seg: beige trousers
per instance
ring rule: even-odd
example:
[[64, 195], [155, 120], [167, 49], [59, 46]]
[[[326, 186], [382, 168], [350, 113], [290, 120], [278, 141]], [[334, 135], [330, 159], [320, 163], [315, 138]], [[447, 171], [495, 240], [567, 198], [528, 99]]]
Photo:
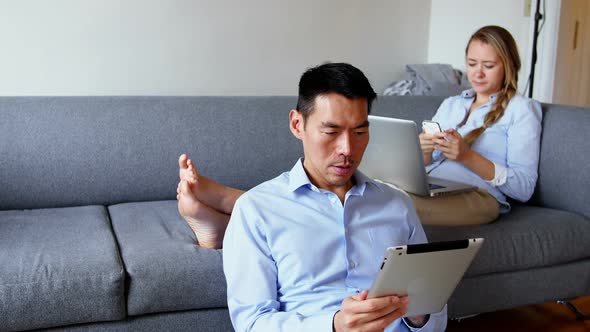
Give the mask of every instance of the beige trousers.
[[496, 199], [486, 191], [482, 189], [469, 192], [437, 197], [423, 197], [408, 193], [413, 200], [418, 216], [424, 225], [452, 226], [465, 225], [476, 225], [489, 223], [495, 220], [499, 215], [499, 210], [500, 206]]

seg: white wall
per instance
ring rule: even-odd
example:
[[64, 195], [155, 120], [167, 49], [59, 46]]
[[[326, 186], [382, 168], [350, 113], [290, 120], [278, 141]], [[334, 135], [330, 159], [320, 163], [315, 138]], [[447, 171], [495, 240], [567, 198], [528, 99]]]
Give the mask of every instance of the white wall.
[[465, 70], [465, 49], [468, 39], [476, 30], [485, 25], [499, 25], [511, 32], [519, 48], [522, 63], [522, 67], [519, 76], [519, 91], [524, 89], [529, 73], [531, 52], [530, 48], [531, 42], [529, 37], [532, 33], [530, 27], [532, 16], [525, 16], [525, 0], [433, 0], [431, 6], [431, 17], [427, 59], [429, 63], [448, 63], [459, 69]]
[[247, 1], [233, 0], [94, 0], [0, 0], [0, 95], [295, 95], [299, 77], [306, 68], [329, 60], [350, 62], [365, 72], [379, 94], [392, 80], [401, 79], [405, 63], [426, 62], [431, 0], [321, 0], [251, 0]]
[[[561, 0], [543, 0], [545, 3], [544, 24], [540, 32], [537, 44], [537, 62], [535, 72], [535, 82], [533, 88], [533, 98], [542, 102], [555, 103], [553, 94], [558, 42], [561, 4]], [[531, 28], [530, 33], [532, 38], [534, 28]], [[532, 7], [536, 10], [536, 2]], [[543, 13], [543, 7], [540, 12]]]

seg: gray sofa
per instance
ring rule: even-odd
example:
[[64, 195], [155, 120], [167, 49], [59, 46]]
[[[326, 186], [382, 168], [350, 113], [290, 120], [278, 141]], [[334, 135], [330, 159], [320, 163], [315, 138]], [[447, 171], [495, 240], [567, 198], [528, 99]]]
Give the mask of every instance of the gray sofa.
[[[204, 250], [195, 245], [195, 238], [176, 210], [175, 193], [178, 175], [177, 160], [179, 154], [186, 152], [195, 160], [201, 172], [225, 184], [246, 189], [290, 169], [302, 152], [300, 142], [293, 138], [287, 127], [288, 112], [295, 104], [295, 97], [1, 97], [0, 102], [0, 331], [52, 328], [68, 331], [100, 330], [109, 331], [131, 330], [232, 331], [227, 309], [221, 250]], [[544, 118], [539, 178], [534, 196], [527, 204], [515, 204], [512, 212], [489, 225], [464, 227], [426, 227], [430, 241], [482, 236], [488, 240], [449, 301], [449, 315], [455, 317], [590, 294], [590, 168], [588, 160], [590, 109], [545, 104], [543, 108]], [[443, 97], [379, 97], [372, 114], [411, 119], [419, 122], [432, 116]]]

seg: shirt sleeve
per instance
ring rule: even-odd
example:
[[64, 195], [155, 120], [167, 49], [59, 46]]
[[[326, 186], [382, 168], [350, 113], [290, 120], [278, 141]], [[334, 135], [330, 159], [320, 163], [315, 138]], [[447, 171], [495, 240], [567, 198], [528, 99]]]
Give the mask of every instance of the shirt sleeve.
[[447, 305], [445, 305], [441, 311], [436, 313], [430, 314], [427, 322], [424, 326], [420, 328], [416, 328], [412, 327], [407, 323], [405, 319], [402, 320], [404, 324], [405, 324], [409, 331], [414, 332], [441, 332], [446, 330], [447, 324]]
[[494, 162], [491, 163], [493, 163], [495, 168], [494, 171], [494, 178], [491, 180], [485, 182], [489, 183], [492, 187], [493, 185], [494, 187], [503, 185], [506, 182], [507, 178], [507, 168], [500, 165]]
[[[421, 223], [414, 207], [412, 200], [406, 195], [409, 207], [408, 210], [408, 222], [410, 225], [411, 232], [408, 241], [409, 244], [427, 243], [427, 239]], [[414, 328], [409, 326], [404, 319], [402, 320], [404, 325], [408, 328], [409, 331], [416, 332], [418, 331], [423, 332], [438, 332], [445, 331], [447, 323], [447, 306], [446, 304], [440, 312], [431, 314], [426, 324], [420, 328]]]
[[441, 123], [441, 128], [444, 130], [442, 121], [449, 116], [445, 113], [449, 112], [452, 97], [451, 97], [444, 99], [440, 106], [438, 108], [435, 114], [432, 119], [432, 121], [439, 122], [440, 125]]
[[236, 331], [331, 331], [334, 312], [322, 312], [312, 316], [305, 316], [295, 312], [281, 312], [279, 303], [277, 299], [277, 268], [266, 240], [266, 234], [263, 221], [255, 208], [244, 193], [237, 201], [233, 210], [223, 241], [223, 266], [227, 284], [227, 295], [229, 312], [232, 323]]
[[428, 316], [428, 319], [425, 325], [424, 326], [419, 328], [411, 326], [409, 322], [405, 319], [407, 318], [403, 318], [403, 322], [409, 330], [409, 331], [414, 332], [421, 331], [421, 329], [425, 327], [428, 323], [430, 320], [430, 316]]
[[409, 225], [409, 233], [408, 244], [420, 244], [428, 242], [426, 235], [423, 229], [422, 224], [417, 214], [416, 209], [410, 197], [406, 193], [403, 198], [406, 199], [407, 215], [407, 221]]
[[541, 128], [541, 121], [542, 117], [541, 106], [537, 101], [527, 99], [513, 106], [519, 108], [514, 110], [514, 119], [507, 130], [506, 178], [506, 182], [496, 187], [506, 195], [514, 199], [521, 201], [527, 201], [533, 194], [538, 176], [538, 168], [540, 148]]
[[[452, 96], [444, 100], [439, 107], [436, 112], [432, 119], [432, 121], [438, 122], [441, 127], [443, 131], [450, 128], [446, 120], [449, 116], [448, 114], [451, 109], [452, 100]], [[438, 159], [443, 158], [442, 152], [438, 150], [434, 150], [432, 157], [433, 162]]]

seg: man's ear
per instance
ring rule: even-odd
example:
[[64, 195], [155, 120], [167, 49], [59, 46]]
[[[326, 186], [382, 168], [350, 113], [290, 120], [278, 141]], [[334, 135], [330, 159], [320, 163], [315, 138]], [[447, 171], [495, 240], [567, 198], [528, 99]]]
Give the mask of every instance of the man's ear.
[[302, 134], [304, 130], [304, 120], [302, 114], [298, 111], [294, 109], [292, 109], [289, 114], [289, 126], [291, 131], [296, 138], [300, 139], [302, 138]]

